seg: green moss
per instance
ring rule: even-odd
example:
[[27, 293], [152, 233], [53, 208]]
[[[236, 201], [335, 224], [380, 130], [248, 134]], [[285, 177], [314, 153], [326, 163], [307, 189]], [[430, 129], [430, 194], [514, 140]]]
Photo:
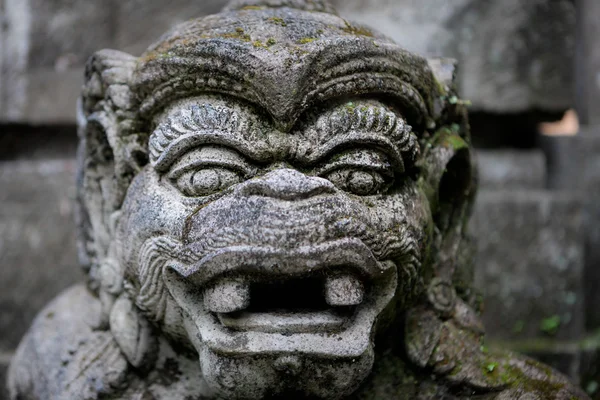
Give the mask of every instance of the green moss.
[[272, 46], [276, 44], [276, 40], [273, 38], [269, 38], [267, 41], [267, 46]]
[[356, 108], [355, 104], [353, 102], [349, 102], [345, 104], [344, 107], [346, 111], [346, 112], [350, 113], [354, 113], [354, 112]]
[[543, 319], [540, 323], [540, 330], [545, 333], [552, 335], [556, 334], [557, 331], [561, 324], [561, 320], [560, 316], [556, 315], [551, 316], [551, 317]]
[[241, 8], [242, 11], [251, 10], [261, 10], [265, 8], [262, 6], [245, 6]]
[[453, 134], [445, 137], [442, 143], [445, 147], [451, 147], [455, 149], [455, 150], [459, 150], [463, 148], [467, 148], [468, 146], [464, 140], [460, 137], [455, 134]]
[[271, 17], [267, 20], [277, 25], [279, 25], [285, 27], [287, 26], [287, 24], [282, 18], [278, 17]]
[[348, 21], [344, 20], [345, 24], [345, 27], [341, 30], [349, 34], [361, 36], [372, 37], [374, 36], [372, 31], [369, 29], [365, 27], [361, 26], [355, 26], [349, 23]]
[[512, 331], [513, 333], [517, 334], [523, 332], [525, 326], [525, 322], [522, 320], [517, 320], [513, 326]]
[[498, 367], [498, 363], [494, 362], [490, 362], [492, 363], [488, 363], [485, 368], [485, 372], [490, 373], [494, 372], [494, 370]]
[[246, 34], [243, 28], [237, 27], [234, 32], [225, 33], [220, 35], [219, 36], [223, 38], [234, 39], [243, 40], [241, 41], [250, 42], [251, 38], [249, 34]]
[[300, 44], [308, 44], [313, 42], [317, 39], [315, 38], [306, 37], [301, 39], [297, 42]]

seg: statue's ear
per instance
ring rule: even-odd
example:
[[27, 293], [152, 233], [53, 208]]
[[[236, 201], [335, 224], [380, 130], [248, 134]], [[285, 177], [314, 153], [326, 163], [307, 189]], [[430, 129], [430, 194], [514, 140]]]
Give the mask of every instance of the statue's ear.
[[457, 265], [457, 260], [462, 258], [462, 252], [466, 249], [465, 242], [466, 226], [476, 192], [476, 166], [473, 155], [466, 107], [468, 102], [460, 99], [456, 93], [456, 63], [449, 59], [427, 60], [438, 83], [435, 108], [436, 126], [435, 132], [421, 143], [424, 150], [421, 162], [422, 182], [430, 203], [436, 227], [440, 237], [438, 252], [441, 258], [436, 261], [435, 274], [446, 281], [452, 281]]
[[436, 225], [440, 232], [445, 233], [462, 222], [470, 205], [475, 190], [474, 179], [474, 165], [470, 147], [467, 141], [451, 128], [443, 127], [435, 133], [432, 139], [427, 142], [427, 149], [423, 162], [423, 172], [424, 182]]
[[78, 151], [77, 208], [77, 222], [79, 233], [78, 246], [80, 261], [90, 274], [90, 283], [95, 282], [98, 278], [98, 267], [108, 255], [110, 239], [113, 235], [115, 221], [125, 193], [134, 174], [147, 160], [145, 146], [134, 125], [135, 97], [131, 91], [129, 83], [137, 60], [132, 56], [118, 51], [104, 50], [93, 55], [87, 63], [84, 83], [78, 105], [78, 133], [80, 142]]

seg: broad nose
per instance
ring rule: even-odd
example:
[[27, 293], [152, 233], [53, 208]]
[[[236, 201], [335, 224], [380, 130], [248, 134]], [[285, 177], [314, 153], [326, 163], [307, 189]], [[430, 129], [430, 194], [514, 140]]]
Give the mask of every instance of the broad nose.
[[286, 168], [282, 168], [271, 172], [261, 177], [253, 179], [243, 184], [239, 189], [239, 193], [246, 196], [255, 195], [271, 197], [284, 200], [297, 200], [307, 198], [321, 194], [334, 193], [336, 188], [331, 182], [325, 179], [317, 177], [311, 177], [293, 169]]

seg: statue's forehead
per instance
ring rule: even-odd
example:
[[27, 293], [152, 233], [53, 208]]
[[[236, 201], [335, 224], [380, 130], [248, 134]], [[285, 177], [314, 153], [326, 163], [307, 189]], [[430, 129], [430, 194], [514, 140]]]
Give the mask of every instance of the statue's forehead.
[[290, 129], [300, 114], [315, 103], [329, 98], [366, 94], [395, 95], [423, 115], [429, 114], [436, 85], [425, 60], [399, 48], [388, 39], [365, 28], [353, 25], [335, 15], [286, 9], [263, 9], [259, 8], [219, 14], [182, 24], [164, 36], [140, 58], [134, 77], [134, 86], [142, 99], [141, 114], [150, 114], [176, 98], [188, 96], [192, 93], [211, 92], [224, 93], [258, 104], [268, 112], [281, 130]]

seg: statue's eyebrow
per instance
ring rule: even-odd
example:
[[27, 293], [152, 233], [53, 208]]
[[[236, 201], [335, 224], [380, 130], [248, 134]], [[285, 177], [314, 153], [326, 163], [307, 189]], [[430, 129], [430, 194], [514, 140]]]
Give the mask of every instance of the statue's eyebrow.
[[351, 102], [319, 116], [306, 130], [299, 134], [315, 145], [311, 152], [302, 152], [297, 156], [301, 161], [314, 163], [328, 156], [340, 147], [346, 147], [350, 142], [359, 145], [379, 147], [384, 149], [396, 160], [396, 164], [402, 168], [407, 164], [412, 165], [420, 152], [418, 140], [412, 129], [401, 116], [385, 107], [373, 105], [362, 105], [356, 106]]
[[231, 108], [204, 103], [180, 109], [156, 127], [149, 140], [150, 161], [157, 171], [165, 171], [178, 157], [191, 148], [204, 144], [212, 144], [230, 147], [245, 155], [255, 158], [260, 158], [260, 152], [254, 142], [259, 129], [249, 118], [236, 110]]

